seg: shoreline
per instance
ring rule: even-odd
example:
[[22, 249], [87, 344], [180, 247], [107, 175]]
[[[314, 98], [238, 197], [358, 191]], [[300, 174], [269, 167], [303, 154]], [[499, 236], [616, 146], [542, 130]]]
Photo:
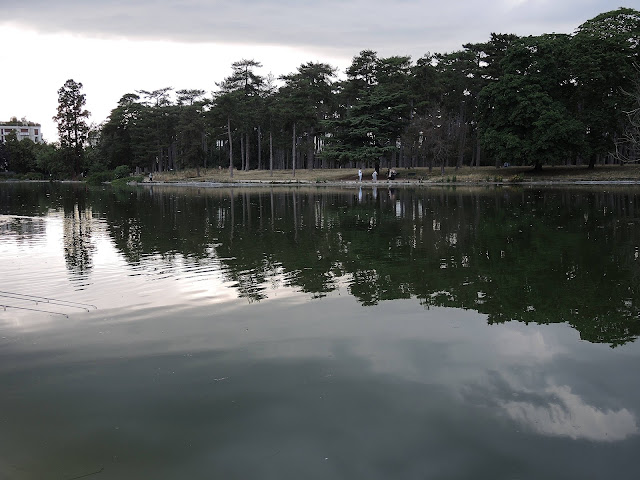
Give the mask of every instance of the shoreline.
[[548, 166], [539, 171], [535, 171], [530, 167], [499, 167], [492, 166], [476, 167], [447, 167], [442, 174], [440, 168], [429, 171], [428, 167], [405, 168], [397, 169], [399, 175], [393, 180], [387, 179], [384, 173], [386, 169], [382, 167], [378, 180], [374, 182], [372, 178], [373, 168], [363, 169], [363, 181], [358, 181], [358, 169], [352, 168], [306, 170], [296, 170], [295, 177], [291, 170], [252, 170], [248, 171], [234, 170], [232, 178], [227, 169], [189, 169], [176, 172], [158, 172], [152, 174], [152, 182], [145, 176], [140, 184], [147, 185], [160, 185], [164, 184], [217, 187], [228, 186], [256, 186], [271, 185], [294, 186], [320, 186], [324, 185], [353, 187], [390, 186], [404, 187], [409, 186], [417, 187], [451, 185], [461, 186], [504, 185], [635, 185], [640, 184], [640, 165], [599, 165], [590, 170], [585, 166]]
[[381, 187], [385, 188], [396, 187], [420, 187], [418, 188], [447, 186], [454, 187], [505, 186], [510, 187], [543, 186], [628, 186], [640, 186], [640, 179], [638, 180], [581, 180], [508, 182], [416, 182], [380, 181], [376, 182], [338, 181], [315, 182], [303, 181], [238, 181], [230, 182], [190, 181], [155, 181], [133, 182], [127, 184], [131, 186], [156, 187], [168, 186], [178, 187], [212, 188], [273, 187], [350, 187], [368, 188]]
[[[372, 178], [373, 168], [363, 169], [363, 181], [358, 181], [358, 168], [324, 169], [297, 169], [294, 175], [291, 170], [234, 170], [232, 178], [228, 169], [212, 168], [188, 169], [177, 171], [154, 172], [150, 182], [148, 174], [130, 178], [128, 184], [139, 186], [161, 186], [165, 185], [204, 188], [284, 186], [293, 187], [328, 186], [349, 188], [400, 187], [467, 186], [572, 186], [640, 185], [640, 164], [627, 164], [623, 165], [598, 165], [591, 170], [584, 166], [547, 166], [538, 172], [529, 167], [518, 166], [502, 167], [489, 166], [477, 167], [446, 167], [443, 174], [439, 168], [429, 171], [428, 167], [399, 168], [397, 177], [391, 181], [384, 174], [386, 168], [382, 168], [380, 178], [374, 182]], [[35, 180], [0, 178], [0, 183], [47, 183], [51, 181], [58, 183], [86, 184], [86, 180]]]

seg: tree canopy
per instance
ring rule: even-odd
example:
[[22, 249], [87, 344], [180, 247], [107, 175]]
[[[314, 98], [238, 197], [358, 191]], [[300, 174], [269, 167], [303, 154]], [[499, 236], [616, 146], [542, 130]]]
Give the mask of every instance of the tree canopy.
[[58, 130], [61, 148], [72, 167], [74, 174], [80, 173], [83, 167], [82, 163], [83, 157], [83, 150], [89, 130], [87, 120], [90, 114], [85, 108], [86, 100], [86, 96], [82, 93], [83, 83], [76, 82], [72, 79], [68, 79], [65, 83], [58, 91], [58, 106], [57, 113], [53, 118], [58, 125]]

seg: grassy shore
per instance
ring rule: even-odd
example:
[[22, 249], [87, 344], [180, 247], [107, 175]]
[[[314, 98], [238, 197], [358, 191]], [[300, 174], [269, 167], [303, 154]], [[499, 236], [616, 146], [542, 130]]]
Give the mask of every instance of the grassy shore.
[[[537, 172], [529, 167], [463, 167], [457, 170], [453, 167], [445, 169], [444, 175], [440, 174], [440, 169], [435, 169], [430, 173], [427, 168], [397, 169], [398, 176], [393, 183], [467, 183], [471, 184], [490, 183], [528, 183], [539, 182], [562, 183], [589, 182], [623, 182], [627, 181], [640, 182], [640, 165], [602, 165], [590, 170], [585, 166], [564, 166], [546, 167]], [[201, 169], [199, 175], [194, 168], [176, 172], [154, 173], [153, 182], [179, 183], [190, 182], [237, 183], [333, 183], [356, 182], [358, 178], [357, 169], [320, 169], [312, 170], [300, 169], [295, 171], [295, 177], [291, 170], [274, 170], [272, 174], [267, 170], [234, 171], [231, 178], [228, 169], [214, 169]], [[364, 169], [363, 174], [363, 182], [371, 183], [373, 169]], [[378, 181], [387, 181], [384, 175], [387, 169], [382, 169]]]

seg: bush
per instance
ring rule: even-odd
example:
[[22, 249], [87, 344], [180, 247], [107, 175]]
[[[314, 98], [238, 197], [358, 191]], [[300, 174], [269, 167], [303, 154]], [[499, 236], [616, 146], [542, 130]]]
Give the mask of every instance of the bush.
[[42, 180], [44, 179], [44, 175], [42, 173], [36, 172], [30, 172], [25, 174], [20, 177], [24, 180]]
[[105, 182], [109, 182], [113, 180], [114, 176], [113, 177], [113, 172], [106, 171], [104, 172], [98, 172], [90, 174], [87, 178], [86, 183], [90, 185], [99, 185]]
[[116, 168], [113, 173], [113, 178], [116, 179], [121, 179], [126, 178], [130, 176], [130, 168], [125, 165], [121, 165], [117, 167]]

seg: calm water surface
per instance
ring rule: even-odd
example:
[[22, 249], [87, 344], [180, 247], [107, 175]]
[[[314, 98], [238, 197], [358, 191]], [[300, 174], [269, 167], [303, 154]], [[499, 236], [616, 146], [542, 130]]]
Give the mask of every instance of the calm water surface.
[[202, 479], [568, 479], [640, 479], [640, 346], [640, 188], [601, 187], [595, 189], [511, 188], [352, 189], [312, 188], [214, 189], [148, 188], [116, 190], [73, 185], [1, 183], [0, 188], [0, 412], [0, 479]]

